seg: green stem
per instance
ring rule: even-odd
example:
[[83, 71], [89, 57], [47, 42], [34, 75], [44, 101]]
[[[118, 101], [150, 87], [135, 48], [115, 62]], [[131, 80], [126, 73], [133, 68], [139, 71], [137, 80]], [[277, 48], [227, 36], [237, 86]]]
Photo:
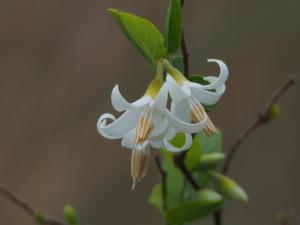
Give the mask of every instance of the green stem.
[[163, 65], [161, 61], [158, 61], [156, 65], [156, 74], [155, 78], [163, 79], [163, 69], [164, 69]]

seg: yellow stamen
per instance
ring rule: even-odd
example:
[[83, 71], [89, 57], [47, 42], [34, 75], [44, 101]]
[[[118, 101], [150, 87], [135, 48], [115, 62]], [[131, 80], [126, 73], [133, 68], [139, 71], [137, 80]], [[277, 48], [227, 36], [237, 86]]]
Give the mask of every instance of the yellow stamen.
[[196, 123], [198, 123], [204, 120], [205, 119], [205, 115], [206, 113], [202, 105], [201, 104], [197, 104], [199, 105], [195, 105], [191, 110], [191, 113], [192, 121]]
[[141, 144], [146, 140], [153, 129], [154, 127], [152, 123], [147, 119], [142, 116], [139, 119], [138, 126], [137, 124], [137, 129], [135, 141], [136, 144]]
[[208, 118], [207, 123], [204, 129], [205, 133], [209, 136], [214, 135], [212, 134], [218, 133], [218, 131], [213, 123], [210, 119], [211, 118]]
[[132, 190], [133, 189], [135, 188], [136, 181], [137, 182], [139, 181], [146, 176], [148, 166], [150, 157], [150, 150], [149, 146], [146, 146], [145, 149], [141, 150], [135, 150], [137, 149], [132, 150], [131, 165], [131, 174], [133, 182]]
[[[193, 122], [198, 123], [204, 120], [206, 112], [201, 104], [198, 104], [194, 106], [191, 111], [191, 117]], [[213, 134], [218, 132], [215, 126], [208, 116], [206, 126], [204, 128], [204, 132], [209, 136], [213, 135]]]

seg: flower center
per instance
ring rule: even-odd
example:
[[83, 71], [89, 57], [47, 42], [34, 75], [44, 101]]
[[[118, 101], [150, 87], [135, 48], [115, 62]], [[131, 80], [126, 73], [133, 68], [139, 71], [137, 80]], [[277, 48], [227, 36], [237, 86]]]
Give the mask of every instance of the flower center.
[[141, 144], [146, 140], [153, 129], [154, 128], [153, 121], [153, 114], [154, 114], [153, 110], [150, 106], [146, 106], [141, 115], [140, 116], [137, 127], [137, 129], [135, 141], [136, 144]]

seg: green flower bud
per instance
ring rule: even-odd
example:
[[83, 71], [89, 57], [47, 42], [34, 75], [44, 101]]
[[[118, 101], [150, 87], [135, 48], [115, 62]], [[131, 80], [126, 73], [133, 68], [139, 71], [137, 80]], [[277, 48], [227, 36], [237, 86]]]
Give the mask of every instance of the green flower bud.
[[204, 168], [206, 169], [213, 168], [217, 166], [222, 162], [225, 157], [226, 156], [222, 153], [218, 152], [216, 153], [206, 154], [202, 156], [199, 165], [200, 163], [200, 168]]
[[65, 218], [68, 222], [71, 225], [78, 225], [78, 217], [76, 212], [74, 208], [70, 205], [66, 205], [64, 208], [64, 214]]
[[281, 116], [282, 110], [281, 112], [281, 107], [277, 104], [273, 104], [270, 109], [269, 108], [268, 115], [269, 119], [275, 119]]
[[209, 172], [208, 174], [211, 176], [215, 184], [221, 193], [225, 196], [231, 198], [231, 199], [240, 201], [245, 203], [246, 202], [248, 201], [248, 197], [246, 192], [233, 180], [228, 177], [225, 176], [214, 172]]

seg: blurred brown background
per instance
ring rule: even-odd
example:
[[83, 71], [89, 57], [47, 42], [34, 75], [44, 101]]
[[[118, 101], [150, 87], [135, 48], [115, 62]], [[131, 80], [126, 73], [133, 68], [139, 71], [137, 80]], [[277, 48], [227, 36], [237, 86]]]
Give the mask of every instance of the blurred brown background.
[[[131, 100], [139, 98], [153, 74], [144, 61], [129, 44], [105, 10], [109, 7], [119, 8], [150, 19], [162, 30], [168, 1], [152, 1], [50, 0], [0, 0], [0, 137], [0, 181], [37, 208], [60, 216], [64, 204], [71, 203], [78, 209], [83, 224], [98, 225], [113, 225], [117, 224], [144, 225], [164, 224], [158, 212], [146, 202], [151, 188], [160, 179], [153, 162], [147, 177], [132, 193], [129, 172], [129, 152], [121, 148], [119, 142], [102, 139], [96, 132], [96, 117], [105, 112], [113, 112], [110, 101], [110, 92], [116, 83], [120, 84], [121, 92]], [[230, 69], [227, 91], [219, 106], [211, 116], [224, 131], [225, 141], [227, 148], [233, 139], [256, 115], [275, 89], [285, 81], [290, 73], [299, 74], [300, 0], [227, 0], [187, 1], [184, 10], [184, 22], [190, 54], [192, 72], [204, 74], [218, 72], [216, 67], [206, 64], [206, 58], [219, 58], [224, 60]], [[276, 215], [280, 210], [295, 208], [300, 214], [300, 188], [299, 173], [300, 165], [299, 132], [299, 84], [291, 89], [280, 101], [284, 112], [283, 116], [271, 124], [260, 129], [245, 142], [235, 160], [230, 174], [248, 191], [251, 201], [245, 205], [234, 202], [227, 204], [225, 219], [226, 224], [237, 225], [274, 225]], [[35, 224], [25, 213], [0, 196], [0, 225]], [[212, 220], [208, 219], [201, 224], [210, 224]]]

